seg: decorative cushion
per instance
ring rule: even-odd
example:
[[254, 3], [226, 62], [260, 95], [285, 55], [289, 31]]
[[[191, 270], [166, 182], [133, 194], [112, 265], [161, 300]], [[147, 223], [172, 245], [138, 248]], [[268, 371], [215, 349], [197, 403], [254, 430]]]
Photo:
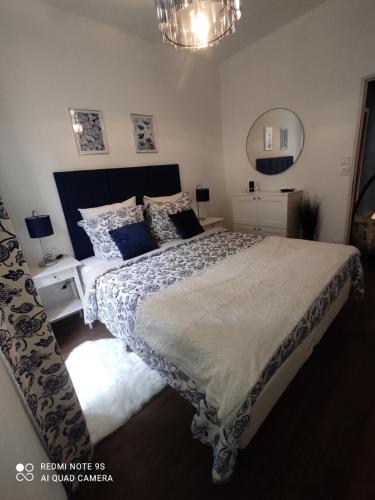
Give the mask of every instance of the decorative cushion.
[[189, 209], [178, 213], [169, 215], [178, 233], [183, 239], [187, 239], [202, 233], [205, 232], [199, 221], [193, 209]]
[[182, 197], [181, 196], [185, 194], [186, 193], [180, 192], [173, 195], [168, 196], [154, 197], [150, 197], [145, 195], [143, 198], [143, 202], [144, 204], [149, 203], [157, 203], [171, 201], [175, 201]]
[[130, 259], [151, 251], [157, 249], [158, 246], [145, 222], [141, 222], [137, 223], [129, 224], [119, 228], [110, 230], [109, 233], [119, 250], [124, 260]]
[[138, 205], [130, 208], [122, 208], [118, 210], [105, 213], [93, 218], [83, 220], [78, 222], [78, 225], [84, 229], [92, 242], [96, 255], [106, 260], [122, 259], [122, 256], [119, 250], [109, 233], [110, 230], [115, 229], [130, 224], [144, 221], [143, 205]]
[[136, 206], [136, 197], [134, 196], [120, 203], [115, 203], [113, 204], [96, 207], [82, 209], [78, 209], [83, 219], [87, 219], [96, 217], [99, 215], [122, 208], [128, 208]]
[[184, 193], [181, 197], [175, 201], [150, 203], [146, 203], [146, 219], [149, 225], [152, 234], [155, 239], [160, 242], [172, 239], [178, 239], [180, 237], [174, 225], [169, 217], [170, 214], [174, 214], [191, 208], [192, 196], [188, 193]]

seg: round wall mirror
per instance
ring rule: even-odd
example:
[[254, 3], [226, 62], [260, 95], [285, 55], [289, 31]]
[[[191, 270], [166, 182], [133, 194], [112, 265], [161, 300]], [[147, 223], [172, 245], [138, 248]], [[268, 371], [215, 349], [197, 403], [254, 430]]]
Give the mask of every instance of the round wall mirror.
[[271, 175], [282, 173], [292, 166], [298, 159], [302, 151], [304, 142], [304, 131], [302, 123], [298, 116], [293, 112], [289, 110], [281, 108], [277, 108], [268, 111], [259, 116], [252, 126], [247, 137], [246, 149], [248, 158], [251, 165], [258, 171], [264, 174]]

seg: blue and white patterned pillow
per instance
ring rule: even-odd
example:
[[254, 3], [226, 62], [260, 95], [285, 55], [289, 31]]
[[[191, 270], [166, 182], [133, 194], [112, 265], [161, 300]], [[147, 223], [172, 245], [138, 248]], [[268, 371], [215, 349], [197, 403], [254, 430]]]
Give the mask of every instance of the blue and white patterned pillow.
[[159, 242], [181, 238], [177, 231], [169, 216], [192, 208], [191, 206], [192, 202], [192, 197], [190, 193], [183, 193], [177, 200], [168, 202], [148, 201], [145, 206], [147, 222], [155, 239]]
[[79, 221], [78, 225], [83, 228], [89, 237], [94, 248], [96, 255], [108, 261], [122, 258], [121, 254], [117, 246], [111, 237], [108, 231], [122, 227], [126, 225], [144, 221], [143, 205], [139, 205], [129, 208], [123, 208], [102, 214], [96, 217]]

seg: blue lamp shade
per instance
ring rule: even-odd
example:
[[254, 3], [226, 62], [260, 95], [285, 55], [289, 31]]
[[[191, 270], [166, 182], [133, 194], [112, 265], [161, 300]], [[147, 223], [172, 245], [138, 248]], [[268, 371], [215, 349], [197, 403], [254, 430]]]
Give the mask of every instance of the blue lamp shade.
[[48, 215], [34, 215], [31, 217], [24, 218], [28, 229], [29, 235], [32, 238], [41, 238], [49, 236], [53, 234], [53, 230], [50, 218]]
[[197, 202], [205, 202], [209, 201], [209, 188], [200, 188], [200, 187], [196, 189], [196, 198]]

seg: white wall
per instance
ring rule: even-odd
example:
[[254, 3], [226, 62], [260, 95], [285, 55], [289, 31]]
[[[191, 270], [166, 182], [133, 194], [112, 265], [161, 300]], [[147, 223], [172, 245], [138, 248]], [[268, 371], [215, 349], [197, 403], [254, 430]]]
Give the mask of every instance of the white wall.
[[[57, 251], [72, 252], [52, 173], [57, 170], [82, 169], [180, 162], [183, 189], [192, 191], [198, 183], [211, 187], [210, 214], [227, 215], [231, 213], [230, 195], [246, 188], [250, 179], [255, 179], [263, 188], [302, 187], [323, 198], [320, 238], [324, 240], [343, 240], [350, 178], [338, 176], [340, 156], [353, 156], [360, 99], [362, 77], [375, 73], [375, 31], [373, 27], [375, 4], [372, 0], [331, 0], [240, 52], [220, 65], [220, 81], [218, 67], [192, 54], [188, 55], [149, 42], [106, 25], [28, 0], [2, 0], [0, 7], [0, 191], [4, 197], [27, 257], [32, 263], [40, 258], [39, 242], [29, 239], [23, 219], [34, 209], [51, 215], [56, 234], [45, 242]], [[245, 149], [248, 130], [256, 118], [266, 110], [274, 107], [286, 107], [296, 112], [302, 120], [306, 135], [304, 151], [296, 165], [280, 176], [265, 176], [250, 168]], [[109, 155], [79, 156], [75, 147], [67, 111], [69, 106], [103, 110], [110, 151]], [[129, 116], [131, 112], [155, 114], [160, 153], [136, 155]], [[222, 145], [224, 149], [225, 179], [223, 173]], [[219, 84], [221, 88], [221, 115]]]
[[[2, 353], [0, 353], [0, 385], [1, 419], [0, 464], [1, 498], [8, 500], [16, 499], [21, 500], [35, 499], [44, 500], [65, 500], [67, 496], [61, 483], [41, 482], [41, 463], [50, 462], [43, 448], [26, 411], [19, 397], [14, 383], [7, 371]], [[31, 463], [34, 467], [34, 481], [16, 481], [16, 465], [20, 463], [24, 464]]]
[[[224, 179], [221, 145], [219, 75], [217, 66], [194, 56], [182, 54], [162, 45], [154, 46], [149, 42], [106, 25], [28, 0], [1, 0], [0, 9], [0, 188], [28, 259], [33, 262], [41, 258], [38, 241], [29, 239], [24, 221], [33, 209], [51, 215], [55, 235], [46, 239], [46, 244], [56, 250], [71, 253], [71, 247], [52, 173], [59, 170], [84, 169], [170, 163], [180, 163], [183, 190], [193, 191], [198, 183], [211, 187], [210, 213], [222, 216], [224, 203]], [[110, 155], [78, 156], [68, 116], [68, 106], [102, 110], [108, 138]], [[133, 113], [155, 114], [160, 154], [136, 154], [129, 116]]]
[[[250, 179], [255, 179], [263, 188], [276, 189], [283, 187], [302, 187], [323, 199], [320, 239], [328, 241], [344, 239], [348, 197], [351, 184], [350, 177], [338, 176], [340, 156], [353, 156], [360, 103], [362, 78], [375, 72], [375, 2], [371, 0], [330, 0], [240, 52], [221, 64], [222, 130], [228, 209], [231, 193], [244, 191]], [[275, 176], [268, 176], [258, 173], [249, 165], [245, 149], [247, 133], [254, 120], [265, 111], [277, 107], [289, 108], [299, 115], [305, 128], [305, 146], [299, 161], [285, 173]]]

